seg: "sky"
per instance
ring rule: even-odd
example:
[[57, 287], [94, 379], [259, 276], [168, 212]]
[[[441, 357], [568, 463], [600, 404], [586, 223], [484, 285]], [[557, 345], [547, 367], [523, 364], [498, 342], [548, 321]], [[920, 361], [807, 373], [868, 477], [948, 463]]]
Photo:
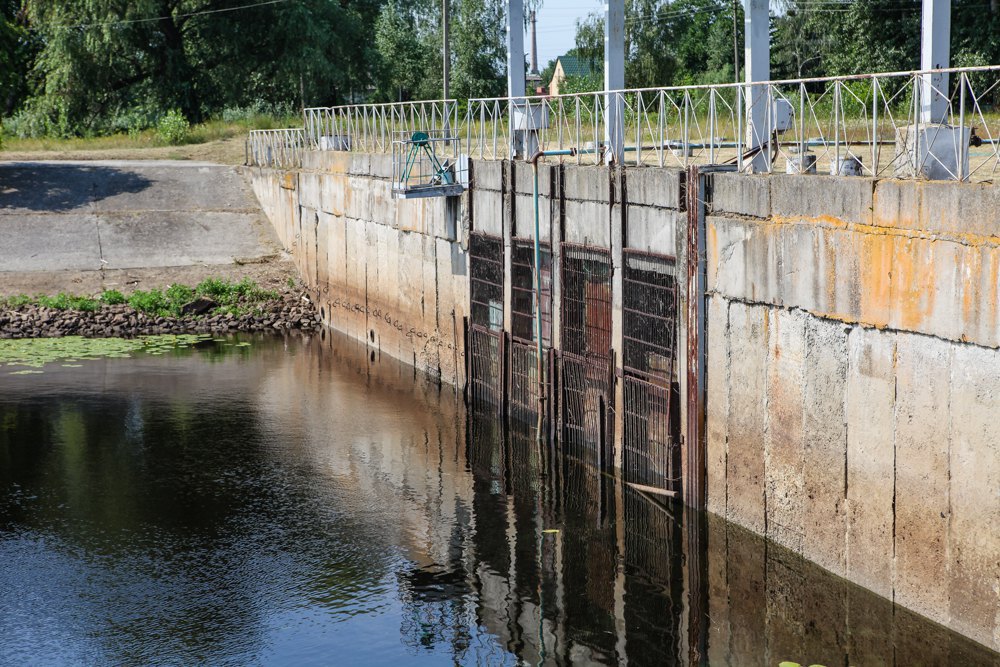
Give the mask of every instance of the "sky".
[[[542, 5], [537, 15], [538, 70], [542, 70], [549, 61], [565, 53], [575, 45], [575, 24], [577, 19], [582, 19], [592, 12], [603, 12], [603, 2], [596, 0], [542, 0]], [[530, 58], [530, 36], [526, 34], [525, 39], [526, 57]]]

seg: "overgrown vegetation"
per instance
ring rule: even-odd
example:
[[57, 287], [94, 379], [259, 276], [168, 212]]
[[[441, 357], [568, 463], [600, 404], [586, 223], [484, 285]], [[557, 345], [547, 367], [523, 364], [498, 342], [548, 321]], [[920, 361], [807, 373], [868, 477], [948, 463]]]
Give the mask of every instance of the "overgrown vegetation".
[[61, 310], [94, 311], [104, 305], [108, 306], [126, 304], [135, 310], [151, 316], [176, 317], [181, 315], [183, 307], [199, 297], [211, 298], [217, 305], [211, 312], [238, 315], [259, 310], [264, 303], [279, 298], [279, 292], [262, 289], [256, 282], [249, 279], [234, 282], [216, 278], [208, 278], [193, 287], [177, 284], [164, 289], [138, 290], [127, 296], [117, 290], [106, 290], [96, 298], [60, 293], [54, 296], [42, 295], [31, 296], [17, 295], [0, 300], [1, 304], [11, 309], [32, 305]]
[[[440, 98], [442, 89], [440, 0], [359, 0], [351, 3], [322, 0], [234, 4], [225, 0], [163, 0], [123, 3], [118, 0], [0, 0], [0, 113], [6, 150], [44, 149], [21, 142], [103, 137], [130, 147], [201, 142], [268, 126], [301, 124], [298, 110], [303, 106]], [[772, 6], [772, 78], [790, 78], [918, 68], [921, 3], [917, 0], [858, 0], [837, 4], [803, 0], [778, 0]], [[728, 82], [740, 77], [744, 22], [741, 4], [725, 0], [626, 0], [626, 87]], [[505, 0], [451, 0], [451, 96], [460, 99], [503, 94], [505, 87]], [[952, 4], [952, 64], [965, 66], [1000, 63], [1000, 0], [954, 0]], [[597, 12], [577, 23], [574, 55], [591, 61], [599, 73], [603, 58], [603, 23]], [[582, 77], [568, 88], [582, 90], [600, 85], [600, 77]], [[540, 31], [551, 30], [542, 11]], [[526, 10], [543, 3], [529, 0]]]

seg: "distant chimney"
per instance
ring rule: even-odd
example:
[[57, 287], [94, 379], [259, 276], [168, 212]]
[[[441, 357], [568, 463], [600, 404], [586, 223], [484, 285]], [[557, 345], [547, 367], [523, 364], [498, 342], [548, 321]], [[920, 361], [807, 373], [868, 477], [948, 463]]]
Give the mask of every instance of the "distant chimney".
[[530, 73], [536, 75], [538, 74], [537, 53], [536, 30], [536, 13], [532, 9], [529, 13], [531, 47], [530, 62]]

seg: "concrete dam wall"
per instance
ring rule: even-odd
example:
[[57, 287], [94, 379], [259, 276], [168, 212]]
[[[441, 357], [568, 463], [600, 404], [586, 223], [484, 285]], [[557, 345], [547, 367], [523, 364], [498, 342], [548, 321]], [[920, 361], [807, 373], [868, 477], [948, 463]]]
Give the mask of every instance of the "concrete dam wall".
[[[994, 186], [807, 176], [761, 176], [648, 168], [616, 169], [559, 164], [540, 165], [539, 289], [536, 295], [531, 167], [523, 162], [473, 161], [470, 188], [461, 198], [392, 199], [390, 156], [306, 151], [300, 171], [247, 168], [255, 191], [330, 326], [459, 388], [500, 414], [531, 422], [542, 395], [547, 434], [562, 452], [596, 465], [620, 470], [623, 481], [703, 507], [811, 559], [825, 568], [992, 648], [1000, 649], [1000, 441], [991, 423], [1000, 415], [1000, 193]], [[539, 313], [544, 356], [539, 365], [535, 351]]]
[[805, 555], [830, 570], [996, 649], [1000, 648], [1000, 434], [995, 423], [1000, 416], [1000, 301], [1000, 191], [994, 185], [718, 174], [707, 223], [708, 324], [708, 509]]

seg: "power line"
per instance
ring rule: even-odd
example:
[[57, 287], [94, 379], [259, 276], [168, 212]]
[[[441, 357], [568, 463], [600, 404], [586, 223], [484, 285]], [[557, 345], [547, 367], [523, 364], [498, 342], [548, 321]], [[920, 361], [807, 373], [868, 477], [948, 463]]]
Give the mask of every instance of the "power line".
[[263, 1], [251, 4], [225, 8], [203, 10], [179, 14], [175, 16], [171, 15], [133, 19], [119, 19], [101, 22], [60, 25], [54, 27], [72, 29], [84, 29], [122, 25], [127, 25], [161, 21], [172, 18], [187, 18], [204, 15], [231, 12], [284, 3], [291, 0], [263, 0]]

